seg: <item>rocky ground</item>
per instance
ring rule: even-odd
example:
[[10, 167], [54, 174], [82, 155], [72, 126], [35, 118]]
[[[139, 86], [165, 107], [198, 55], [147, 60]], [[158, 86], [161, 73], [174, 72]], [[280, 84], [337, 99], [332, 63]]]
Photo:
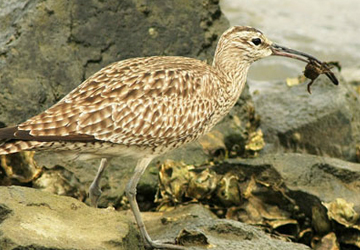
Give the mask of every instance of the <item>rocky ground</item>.
[[[285, 81], [262, 84], [261, 88], [251, 93], [246, 89], [232, 111], [213, 131], [196, 142], [157, 159], [147, 171], [139, 186], [138, 200], [151, 235], [155, 238], [179, 243], [190, 249], [360, 249], [360, 163], [360, 120], [358, 87], [360, 82], [358, 74], [345, 70], [336, 73], [340, 80], [340, 86], [332, 86], [326, 77], [321, 77], [313, 84], [311, 96], [307, 93], [305, 83], [289, 87]], [[16, 124], [50, 106], [90, 75], [111, 62], [131, 57], [154, 55], [183, 55], [211, 61], [217, 38], [229, 26], [216, 0], [200, 1], [171, 1], [164, 4], [160, 1], [111, 1], [81, 0], [66, 2], [53, 0], [43, 1], [13, 0], [0, 3], [0, 126]], [[72, 162], [53, 154], [28, 152], [0, 158], [0, 249], [144, 249], [123, 193], [126, 182], [132, 172], [134, 163], [126, 159], [114, 159], [101, 182], [103, 193], [98, 210], [87, 206], [87, 189], [98, 168], [99, 161]]]

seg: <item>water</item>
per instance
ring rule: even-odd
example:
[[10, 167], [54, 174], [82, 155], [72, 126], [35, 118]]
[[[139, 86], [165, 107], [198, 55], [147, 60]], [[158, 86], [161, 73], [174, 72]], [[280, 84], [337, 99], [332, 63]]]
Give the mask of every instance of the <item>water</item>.
[[[323, 61], [339, 61], [344, 68], [350, 68], [360, 71], [360, 25], [359, 21], [360, 13], [360, 0], [329, 0], [325, 1], [319, 0], [304, 0], [300, 1], [286, 0], [221, 0], [221, 6], [223, 11], [230, 21], [231, 25], [245, 25], [252, 26], [261, 30], [269, 38], [275, 43], [311, 54], [319, 59]], [[273, 57], [255, 63], [252, 67], [249, 73], [249, 78], [256, 81], [275, 80], [283, 79], [287, 77], [294, 77], [302, 73], [305, 64], [289, 59]]]

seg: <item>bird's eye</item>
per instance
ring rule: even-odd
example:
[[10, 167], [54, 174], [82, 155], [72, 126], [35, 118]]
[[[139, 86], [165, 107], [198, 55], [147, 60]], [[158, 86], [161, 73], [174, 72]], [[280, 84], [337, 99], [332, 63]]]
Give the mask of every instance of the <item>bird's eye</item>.
[[256, 46], [261, 44], [261, 42], [262, 42], [260, 38], [253, 38], [252, 41], [253, 44], [256, 45]]

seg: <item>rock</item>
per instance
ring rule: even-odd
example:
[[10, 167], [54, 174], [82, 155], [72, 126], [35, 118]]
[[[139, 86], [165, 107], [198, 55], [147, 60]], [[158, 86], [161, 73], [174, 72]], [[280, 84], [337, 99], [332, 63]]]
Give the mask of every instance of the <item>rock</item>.
[[252, 83], [252, 89], [259, 89], [253, 97], [257, 114], [261, 117], [261, 128], [264, 134], [264, 138], [267, 145], [262, 152], [263, 154], [279, 152], [295, 152], [334, 157], [350, 161], [356, 161], [356, 145], [360, 140], [360, 102], [358, 94], [347, 83], [342, 80], [338, 86], [333, 85], [325, 76], [322, 76], [312, 84], [312, 94], [308, 95], [305, 84], [289, 87], [284, 83], [272, 83], [260, 85], [262, 83]]
[[309, 249], [307, 246], [299, 244], [278, 240], [270, 237], [256, 227], [232, 220], [222, 219], [218, 219], [207, 209], [200, 205], [189, 205], [183, 207], [181, 206], [170, 212], [160, 213], [157, 216], [156, 213], [145, 214], [147, 225], [150, 234], [157, 239], [168, 239], [177, 236], [177, 240], [183, 243], [189, 249], [202, 249], [207, 248], [219, 250], [226, 249], [247, 249], [251, 250], [264, 249], [305, 249]]
[[[159, 209], [163, 210], [172, 205], [195, 201], [208, 205], [220, 217], [224, 217], [255, 225], [261, 225], [272, 233], [274, 231], [305, 243], [311, 243], [303, 237], [309, 233], [322, 236], [332, 231], [338, 231], [330, 221], [334, 221], [347, 227], [356, 225], [360, 208], [360, 201], [358, 197], [360, 192], [360, 164], [342, 161], [338, 159], [292, 153], [268, 155], [252, 159], [229, 159], [225, 161], [211, 164], [205, 164], [197, 169], [193, 166], [169, 161], [161, 166], [159, 178], [160, 183], [157, 199]], [[333, 212], [328, 208], [332, 208]]]
[[121, 249], [139, 249], [139, 236], [132, 224], [126, 216], [110, 209], [97, 209], [89, 207], [75, 199], [67, 197], [59, 196], [46, 192], [29, 188], [14, 186], [9, 187], [0, 187], [0, 249], [6, 250], [21, 249], [31, 249], [35, 250], [46, 249], [58, 250], [63, 249], [73, 249], [77, 250], [94, 249], [100, 250]]
[[270, 228], [271, 232], [275, 231], [281, 235], [285, 235], [305, 244], [315, 246], [320, 240], [323, 245], [330, 244], [329, 239], [321, 237], [328, 237], [329, 233], [335, 233], [337, 237], [330, 242], [334, 245], [359, 247], [360, 223], [359, 219], [360, 205], [360, 164], [345, 161], [333, 158], [299, 154], [270, 154], [254, 159], [230, 159], [211, 168], [219, 175], [224, 176], [229, 174], [236, 175], [239, 181], [238, 186], [241, 191], [241, 204], [233, 207], [228, 207], [225, 211], [226, 217], [251, 224], [261, 225], [265, 228]]
[[321, 239], [321, 242], [318, 243], [318, 245], [316, 245], [316, 250], [340, 250], [339, 244], [338, 244], [336, 240], [336, 236], [334, 233], [330, 233]]
[[[133, 217], [129, 211], [118, 212], [110, 209], [99, 209], [91, 208], [73, 198], [58, 196], [42, 191], [23, 187], [14, 186], [10, 187], [0, 187], [0, 249], [6, 250], [23, 249], [43, 250], [41, 249], [64, 250], [71, 249], [75, 250], [90, 249], [104, 250], [117, 249], [131, 250], [136, 249], [144, 249], [137, 232], [128, 220]], [[209, 245], [213, 249], [247, 249], [251, 250], [264, 249], [310, 249], [307, 247], [299, 244], [277, 240], [268, 236], [257, 228], [239, 222], [217, 218], [208, 210], [200, 205], [180, 206], [173, 211], [162, 213], [144, 213], [145, 222], [151, 236], [155, 239], [166, 240], [178, 238], [188, 249], [199, 250]]]
[[38, 178], [34, 179], [32, 183], [33, 183], [32, 187], [48, 192], [59, 195], [65, 196], [69, 196], [77, 199], [83, 202], [87, 196], [87, 194], [83, 186], [73, 173], [60, 166], [56, 166], [51, 169], [42, 169], [42, 173]]
[[[225, 172], [230, 171], [242, 166], [248, 170], [247, 176], [254, 174], [259, 178], [267, 178], [267, 180], [280, 181], [284, 183], [288, 189], [292, 190], [293, 199], [300, 192], [313, 196], [324, 202], [329, 202], [334, 201], [338, 198], [342, 198], [354, 204], [354, 209], [358, 212], [360, 212], [360, 180], [360, 164], [354, 163], [332, 158], [291, 153], [285, 154], [271, 154], [253, 159], [230, 159], [216, 168], [220, 172]], [[310, 207], [310, 204], [304, 201], [300, 201], [305, 206]], [[312, 213], [307, 208], [306, 212]]]
[[17, 185], [22, 184], [26, 184], [32, 181], [33, 179], [38, 177], [41, 172], [41, 170], [37, 165], [34, 159], [35, 152], [31, 151], [27, 151], [15, 154], [10, 157], [5, 157], [4, 155], [0, 156], [1, 160], [0, 166], [2, 167], [3, 171], [0, 172], [0, 185], [9, 185], [13, 184]]

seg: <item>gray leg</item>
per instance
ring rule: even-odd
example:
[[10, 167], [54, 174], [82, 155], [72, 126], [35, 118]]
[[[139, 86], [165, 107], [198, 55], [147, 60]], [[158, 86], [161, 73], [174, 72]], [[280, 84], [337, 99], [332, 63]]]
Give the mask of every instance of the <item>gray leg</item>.
[[108, 159], [106, 158], [102, 158], [101, 161], [98, 171], [89, 189], [89, 194], [90, 202], [91, 206], [96, 207], [97, 207], [97, 203], [100, 197], [102, 192], [99, 186], [101, 178], [102, 175], [104, 171], [108, 164]]
[[163, 244], [153, 241], [148, 234], [142, 219], [141, 215], [136, 199], [136, 188], [141, 176], [144, 172], [150, 162], [151, 162], [152, 158], [144, 158], [139, 160], [136, 167], [133, 175], [128, 183], [126, 187], [126, 195], [129, 201], [131, 209], [134, 215], [137, 224], [140, 230], [140, 233], [145, 243], [146, 247], [153, 249], [185, 249], [182, 247], [169, 244]]

